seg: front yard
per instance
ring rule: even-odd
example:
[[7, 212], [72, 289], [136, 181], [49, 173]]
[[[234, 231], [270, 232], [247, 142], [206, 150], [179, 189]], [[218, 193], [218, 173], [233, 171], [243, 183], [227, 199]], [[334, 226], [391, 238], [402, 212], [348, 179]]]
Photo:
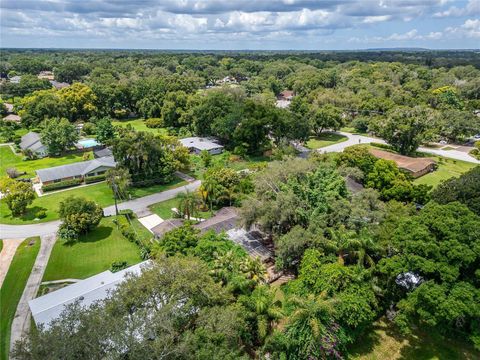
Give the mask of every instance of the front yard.
[[[102, 218], [98, 227], [88, 234], [84, 236], [80, 237], [79, 241], [72, 243], [66, 243], [61, 240], [57, 240], [49, 260], [43, 279], [43, 281], [48, 281], [72, 278], [77, 279], [83, 279], [110, 269], [112, 262], [119, 261], [126, 261], [129, 266], [141, 262], [140, 251], [139, 247], [134, 243], [126, 239], [117, 228], [113, 221], [115, 217]], [[151, 236], [136, 219], [133, 223], [137, 231], [141, 237], [146, 237], [142, 240], [147, 241]]]
[[[179, 200], [175, 198], [169, 200], [158, 203], [150, 206], [149, 208], [153, 213], [158, 215], [164, 220], [173, 218], [174, 215], [171, 209], [174, 208], [178, 208]], [[209, 211], [204, 212], [199, 210], [198, 217], [205, 219], [210, 218], [213, 214]]]
[[131, 120], [120, 120], [112, 121], [113, 126], [127, 127], [125, 126], [130, 125], [135, 129], [133, 130], [140, 131], [149, 132], [155, 134], [162, 134], [166, 135], [168, 131], [164, 128], [148, 128], [145, 123], [146, 122], [142, 119], [135, 119]]
[[30, 238], [24, 240], [17, 249], [14, 256], [1, 288], [0, 295], [0, 335], [0, 359], [4, 360], [8, 359], [8, 355], [10, 339], [10, 333], [11, 327], [18, 303], [21, 297], [33, 266], [40, 247], [40, 237]]
[[[114, 204], [113, 193], [106, 183], [104, 182], [84, 187], [76, 188], [36, 198], [32, 204], [27, 209], [26, 213], [21, 217], [12, 217], [11, 213], [7, 206], [4, 202], [0, 203], [0, 223], [7, 224], [25, 224], [52, 221], [58, 219], [58, 211], [59, 203], [70, 196], [80, 196], [90, 200], [94, 200], [98, 204], [104, 207]], [[171, 183], [155, 185], [149, 187], [139, 188], [132, 188], [130, 192], [132, 199], [138, 198], [159, 192], [185, 185], [186, 182], [176, 177]], [[39, 220], [35, 220], [36, 214], [40, 210], [46, 210], [46, 217]]]

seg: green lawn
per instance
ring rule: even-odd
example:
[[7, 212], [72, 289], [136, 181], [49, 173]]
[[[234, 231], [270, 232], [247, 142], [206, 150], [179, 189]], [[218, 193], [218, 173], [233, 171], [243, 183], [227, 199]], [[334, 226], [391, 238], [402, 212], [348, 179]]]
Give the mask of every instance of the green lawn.
[[[9, 146], [0, 146], [0, 176], [6, 176], [6, 170], [9, 168], [14, 167], [21, 172], [27, 172], [27, 177], [35, 177], [35, 170], [52, 167], [83, 161], [83, 153], [70, 154], [62, 157], [48, 157], [40, 159], [23, 161], [24, 155], [14, 154]], [[89, 152], [92, 160], [93, 158], [92, 152]]]
[[98, 227], [87, 235], [81, 237], [78, 242], [72, 243], [66, 243], [60, 240], [57, 241], [52, 251], [44, 276], [43, 281], [60, 280], [60, 279], [73, 278], [83, 279], [94, 275], [109, 269], [113, 261], [125, 261], [130, 265], [136, 264], [142, 260], [140, 256], [140, 250], [137, 245], [129, 241], [122, 235], [113, 222], [114, 217], [103, 218]]
[[[173, 208], [178, 208], [178, 199], [174, 198], [169, 200], [152, 205], [149, 208], [152, 212], [158, 215], [163, 219], [169, 219], [174, 217], [174, 216], [171, 210]], [[211, 217], [212, 215], [210, 211], [204, 212], [200, 211], [198, 215], [200, 217], [206, 219]]]
[[414, 184], [424, 184], [431, 185], [435, 187], [440, 184], [440, 182], [444, 181], [452, 177], [458, 177], [477, 165], [472, 163], [441, 157], [435, 156], [431, 156], [431, 158], [436, 161], [438, 165], [438, 169], [431, 173], [425, 175], [414, 180]]
[[[80, 196], [94, 201], [101, 206], [105, 207], [113, 204], [114, 202], [112, 191], [105, 182], [96, 184], [85, 187], [76, 188], [36, 198], [32, 204], [27, 208], [27, 212], [21, 217], [12, 217], [10, 211], [5, 203], [0, 203], [0, 223], [7, 224], [24, 224], [50, 221], [58, 219], [58, 211], [59, 203], [69, 196]], [[132, 199], [148, 195], [185, 185], [186, 182], [176, 177], [171, 183], [167, 184], [155, 185], [143, 188], [134, 188], [130, 191]], [[42, 209], [46, 210], [46, 217], [35, 222], [35, 213]]]
[[349, 350], [350, 355], [349, 359], [362, 360], [381, 360], [385, 359], [394, 360], [400, 359], [409, 360], [443, 360], [478, 359], [480, 354], [474, 350], [472, 346], [459, 340], [449, 339], [433, 332], [424, 332], [416, 331], [412, 336], [404, 337], [397, 333], [392, 325], [388, 324], [384, 321], [379, 321], [374, 324], [372, 331], [359, 339]]
[[148, 132], [156, 134], [167, 134], [167, 130], [164, 128], [148, 128], [145, 124], [144, 120], [142, 119], [135, 119], [133, 120], [122, 120], [112, 121], [112, 124], [115, 126], [127, 127], [125, 126], [130, 125], [137, 131], [141, 131]]
[[316, 149], [328, 146], [336, 143], [340, 143], [349, 139], [345, 136], [333, 133], [324, 133], [317, 137], [312, 137], [307, 141], [306, 146], [308, 148], [312, 149]]
[[40, 247], [40, 239], [37, 237], [24, 240], [17, 249], [0, 291], [0, 302], [1, 306], [0, 313], [0, 360], [7, 360], [8, 354], [10, 338], [10, 329], [16, 311], [17, 305], [20, 299], [34, 263]]

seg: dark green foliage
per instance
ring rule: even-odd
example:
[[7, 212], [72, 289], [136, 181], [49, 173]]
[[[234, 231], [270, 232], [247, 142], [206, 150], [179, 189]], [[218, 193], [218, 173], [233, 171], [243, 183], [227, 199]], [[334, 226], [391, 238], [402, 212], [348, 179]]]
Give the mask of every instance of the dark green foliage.
[[91, 176], [85, 178], [85, 183], [90, 184], [88, 183], [93, 183], [105, 180], [106, 177], [104, 173], [103, 175]]
[[42, 190], [45, 192], [66, 188], [74, 186], [76, 186], [82, 183], [82, 179], [70, 179], [72, 180], [67, 180], [54, 183], [48, 184], [42, 186]]
[[49, 155], [56, 155], [61, 153], [65, 151], [74, 146], [79, 137], [78, 133], [74, 125], [70, 124], [68, 120], [64, 118], [60, 119], [56, 118], [57, 119], [51, 119], [47, 121], [44, 128], [41, 133], [42, 143], [47, 147]]
[[59, 234], [66, 240], [73, 240], [82, 234], [89, 232], [97, 226], [103, 216], [103, 209], [93, 201], [87, 200], [83, 198], [70, 196], [59, 204], [59, 215], [63, 222], [60, 226]]
[[459, 201], [469, 207], [471, 211], [475, 212], [478, 215], [480, 215], [480, 166], [477, 166], [466, 173], [461, 175], [459, 178], [452, 178], [440, 184], [432, 193], [432, 199], [441, 204], [445, 204], [454, 201]]

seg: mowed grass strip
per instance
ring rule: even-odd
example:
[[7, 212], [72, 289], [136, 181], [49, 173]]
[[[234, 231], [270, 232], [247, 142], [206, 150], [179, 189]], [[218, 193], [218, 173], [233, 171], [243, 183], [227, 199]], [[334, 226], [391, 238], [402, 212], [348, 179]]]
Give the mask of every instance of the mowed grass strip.
[[[168, 200], [154, 204], [149, 207], [150, 211], [159, 216], [163, 219], [170, 219], [175, 217], [175, 215], [171, 209], [174, 208], [178, 208], [180, 200], [177, 197], [172, 199]], [[213, 216], [210, 211], [198, 211], [198, 215], [200, 218], [207, 219]]]
[[422, 184], [431, 185], [436, 188], [441, 182], [447, 180], [452, 177], [458, 177], [469, 170], [478, 165], [473, 163], [457, 160], [447, 158], [443, 157], [434, 156], [430, 158], [436, 161], [438, 166], [437, 170], [433, 172], [427, 174], [414, 180], [414, 184]]
[[343, 142], [348, 140], [349, 139], [345, 136], [339, 134], [333, 133], [324, 133], [319, 136], [313, 137], [312, 137], [307, 141], [306, 146], [308, 148], [313, 149], [317, 149], [325, 147], [334, 144]]
[[25, 286], [30, 274], [40, 247], [40, 237], [35, 237], [24, 240], [17, 249], [1, 288], [0, 293], [0, 345], [0, 359], [4, 360], [8, 359], [11, 327], [18, 303], [23, 293]]
[[[64, 191], [47, 195], [41, 197], [37, 197], [27, 209], [26, 213], [20, 217], [12, 217], [11, 213], [4, 201], [0, 203], [0, 223], [7, 224], [25, 224], [42, 222], [46, 222], [58, 219], [58, 210], [60, 202], [71, 196], [79, 196], [94, 201], [102, 207], [106, 207], [114, 204], [113, 194], [106, 182], [99, 183], [83, 187], [72, 188]], [[131, 198], [134, 199], [181, 186], [185, 185], [188, 183], [176, 177], [172, 182], [165, 184], [154, 185], [142, 188], [132, 188], [130, 192]], [[39, 220], [35, 220], [36, 214], [40, 210], [46, 210], [46, 217]]]
[[[35, 170], [59, 166], [83, 161], [84, 153], [69, 154], [61, 157], [47, 157], [35, 160], [23, 160], [24, 156], [20, 154], [15, 154], [9, 146], [0, 146], [0, 177], [7, 176], [6, 169], [14, 167], [20, 172], [24, 172], [28, 173], [22, 177], [35, 177]], [[92, 160], [93, 158], [93, 152], [87, 152]]]
[[142, 119], [133, 119], [131, 120], [117, 120], [112, 122], [112, 125], [121, 127], [125, 127], [128, 125], [132, 126], [134, 130], [139, 131], [149, 132], [155, 134], [162, 134], [167, 135], [168, 133], [167, 129], [163, 128], [151, 128], [147, 127], [144, 120]]
[[112, 262], [117, 261], [126, 261], [128, 265], [132, 265], [142, 261], [139, 247], [134, 243], [129, 241], [122, 235], [113, 222], [114, 217], [110, 217], [102, 219], [98, 227], [91, 232], [83, 236], [76, 242], [67, 243], [61, 240], [57, 241], [52, 251], [44, 276], [43, 281], [57, 280], [70, 278], [83, 279], [110, 269]]

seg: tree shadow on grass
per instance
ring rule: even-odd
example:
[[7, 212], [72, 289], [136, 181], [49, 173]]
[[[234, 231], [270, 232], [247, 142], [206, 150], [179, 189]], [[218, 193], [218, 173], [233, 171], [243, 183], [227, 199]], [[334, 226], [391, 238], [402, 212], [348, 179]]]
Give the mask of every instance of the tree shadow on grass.
[[369, 354], [373, 352], [375, 347], [379, 345], [382, 340], [380, 334], [377, 332], [380, 330], [385, 330], [386, 326], [383, 322], [379, 324], [374, 324], [371, 329], [366, 329], [363, 333], [349, 348], [349, 354], [354, 357], [363, 356]]
[[20, 216], [16, 217], [15, 217], [10, 213], [12, 212], [7, 212], [1, 217], [7, 219], [15, 219], [13, 218], [19, 219], [23, 221], [31, 221], [35, 220], [37, 212], [42, 210], [47, 211], [47, 209], [39, 206], [34, 206], [26, 209], [26, 212]]
[[81, 235], [77, 241], [69, 241], [64, 243], [63, 245], [66, 246], [72, 246], [78, 243], [90, 243], [99, 241], [109, 238], [113, 231], [113, 228], [111, 227], [100, 225], [93, 230], [87, 234], [83, 235]]

